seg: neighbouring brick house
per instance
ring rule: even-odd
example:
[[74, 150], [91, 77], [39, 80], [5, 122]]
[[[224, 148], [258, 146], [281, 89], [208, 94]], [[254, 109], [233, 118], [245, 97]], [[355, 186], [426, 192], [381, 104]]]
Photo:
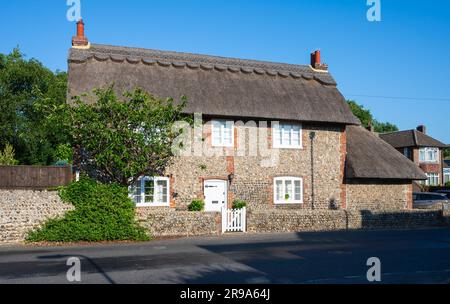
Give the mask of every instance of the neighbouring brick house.
[[[200, 134], [202, 145], [218, 153], [210, 155], [187, 155], [174, 158], [163, 177], [145, 177], [132, 188], [133, 197], [138, 206], [148, 208], [170, 208], [184, 211], [193, 199], [205, 199], [206, 211], [216, 211], [238, 199], [247, 201], [251, 210], [302, 209], [327, 209], [331, 208], [397, 210], [412, 208], [412, 180], [426, 179], [424, 174], [409, 160], [383, 141], [360, 126], [360, 122], [351, 112], [336, 83], [320, 59], [320, 51], [312, 54], [311, 65], [297, 65], [134, 48], [90, 44], [84, 36], [83, 25], [80, 21], [69, 57], [69, 96], [79, 95], [114, 83], [116, 91], [121, 92], [139, 87], [160, 98], [188, 96], [187, 114], [201, 113], [205, 125]], [[251, 144], [256, 137], [259, 145], [258, 153], [239, 155], [238, 150]], [[266, 163], [272, 153], [277, 160], [271, 165]]]
[[427, 180], [420, 183], [432, 186], [440, 186], [444, 184], [444, 158], [443, 153], [447, 145], [433, 138], [426, 134], [426, 127], [422, 125], [415, 130], [410, 130], [381, 134], [380, 137], [416, 164], [427, 176]]

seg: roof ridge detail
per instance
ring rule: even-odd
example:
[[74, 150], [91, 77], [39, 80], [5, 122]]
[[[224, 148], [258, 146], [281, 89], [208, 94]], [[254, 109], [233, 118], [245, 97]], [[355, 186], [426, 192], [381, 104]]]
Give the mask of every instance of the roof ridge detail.
[[152, 65], [156, 64], [160, 66], [167, 67], [172, 66], [178, 68], [201, 69], [209, 71], [214, 70], [222, 72], [228, 71], [233, 73], [240, 72], [246, 74], [266, 75], [274, 77], [277, 76], [284, 78], [289, 77], [296, 79], [314, 80], [324, 85], [336, 86], [337, 85], [332, 76], [328, 73], [314, 71], [310, 66], [299, 65], [232, 58], [167, 51], [112, 46], [92, 44], [89, 49], [70, 49], [69, 62], [74, 63], [83, 63], [89, 60], [105, 61], [110, 60], [117, 63], [122, 63], [126, 62], [132, 64], [142, 63], [146, 65]]

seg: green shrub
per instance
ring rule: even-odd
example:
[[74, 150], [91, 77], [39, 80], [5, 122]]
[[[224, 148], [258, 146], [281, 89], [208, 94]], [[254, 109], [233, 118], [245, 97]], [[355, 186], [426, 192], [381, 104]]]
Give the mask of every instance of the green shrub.
[[447, 182], [445, 186], [450, 187], [450, 182]]
[[18, 164], [18, 162], [19, 161], [15, 160], [15, 152], [13, 146], [8, 143], [7, 143], [3, 151], [0, 151], [0, 165], [7, 166], [13, 166]]
[[203, 200], [195, 200], [188, 206], [188, 210], [193, 212], [197, 212], [202, 211], [204, 210], [205, 204]]
[[237, 200], [233, 202], [233, 209], [242, 209], [246, 207], [247, 207], [247, 202], [246, 202], [242, 200]]
[[144, 229], [138, 225], [135, 219], [135, 204], [129, 199], [127, 189], [121, 186], [113, 184], [108, 185], [98, 183], [90, 179], [82, 178], [79, 182], [75, 182], [66, 187], [61, 188], [60, 193], [61, 199], [66, 203], [74, 204], [75, 210], [68, 212], [63, 219], [53, 219], [46, 222], [42, 228], [30, 232], [27, 239], [28, 242], [77, 242], [84, 241], [88, 242], [109, 241], [143, 241], [150, 240]]

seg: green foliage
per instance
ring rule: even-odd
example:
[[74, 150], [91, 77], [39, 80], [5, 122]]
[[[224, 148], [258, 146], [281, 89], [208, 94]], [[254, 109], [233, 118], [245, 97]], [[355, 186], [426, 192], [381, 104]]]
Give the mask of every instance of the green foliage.
[[7, 166], [13, 166], [18, 164], [18, 162], [19, 161], [15, 160], [15, 152], [13, 147], [8, 143], [5, 147], [3, 151], [0, 151], [0, 165]]
[[87, 178], [83, 178], [80, 182], [75, 182], [60, 190], [60, 196], [65, 203], [72, 203], [76, 209], [67, 213], [63, 219], [51, 219], [41, 228], [30, 232], [27, 239], [28, 242], [76, 242], [85, 241], [89, 242], [108, 241], [145, 241], [149, 239], [143, 228], [139, 226], [135, 220], [135, 206], [128, 196], [127, 188], [114, 184], [101, 184]]
[[242, 209], [246, 207], [247, 207], [247, 202], [246, 202], [242, 200], [237, 200], [233, 202], [233, 209]]
[[447, 182], [445, 185], [445, 186], [450, 187], [450, 182]]
[[205, 204], [203, 200], [193, 200], [189, 206], [188, 205], [188, 210], [192, 212], [199, 212], [204, 210]]
[[16, 152], [16, 156], [20, 163], [26, 165], [49, 165], [57, 161], [55, 157], [55, 149], [57, 145], [67, 143], [64, 130], [60, 129], [61, 120], [57, 119], [51, 123], [47, 122], [47, 118], [38, 105], [44, 103], [56, 106], [66, 103], [67, 81], [67, 73], [54, 73], [45, 67], [35, 59], [27, 60], [19, 49], [15, 49], [8, 55], [0, 54], [0, 142], [11, 142]]
[[382, 133], [386, 133], [399, 131], [399, 128], [395, 125], [388, 122], [384, 123], [382, 123], [376, 120], [373, 121], [374, 130], [375, 132]]
[[351, 110], [356, 117], [359, 118], [362, 124], [366, 128], [373, 127], [375, 132], [383, 133], [394, 132], [399, 130], [397, 126], [388, 122], [384, 123], [377, 121], [369, 110], [358, 104], [354, 101], [348, 101], [348, 104]]
[[124, 98], [119, 98], [115, 93], [112, 86], [106, 89], [94, 90], [96, 102], [92, 103], [83, 102], [81, 97], [74, 98], [74, 106], [67, 106], [67, 115], [59, 115], [67, 118], [66, 127], [69, 131], [70, 137], [75, 150], [75, 158], [77, 163], [84, 163], [88, 158], [98, 174], [104, 177], [109, 181], [125, 185], [132, 185], [140, 176], [156, 176], [161, 175], [173, 155], [172, 144], [181, 131], [174, 128], [175, 123], [187, 119], [182, 113], [186, 103], [185, 97], [177, 106], [173, 99], [160, 100], [139, 89], [124, 94]]
[[55, 157], [57, 160], [57, 162], [73, 163], [73, 150], [70, 144], [61, 144], [59, 145], [58, 145], [55, 151]]
[[446, 159], [450, 159], [450, 148], [446, 149], [444, 151], [444, 158]]

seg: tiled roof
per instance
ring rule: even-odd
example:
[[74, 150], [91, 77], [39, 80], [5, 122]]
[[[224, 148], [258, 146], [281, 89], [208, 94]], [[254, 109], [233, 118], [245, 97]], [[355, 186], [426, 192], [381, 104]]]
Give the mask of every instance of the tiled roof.
[[447, 145], [423, 133], [416, 130], [409, 130], [403, 131], [390, 133], [380, 134], [380, 137], [391, 145], [396, 148], [415, 147], [432, 147], [445, 148]]

